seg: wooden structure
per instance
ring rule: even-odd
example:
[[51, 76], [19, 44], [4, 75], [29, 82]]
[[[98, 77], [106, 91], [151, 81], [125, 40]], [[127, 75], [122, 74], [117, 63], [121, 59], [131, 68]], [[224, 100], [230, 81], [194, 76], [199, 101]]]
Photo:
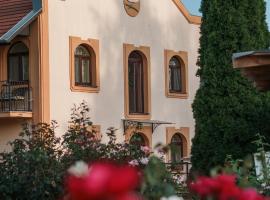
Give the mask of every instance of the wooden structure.
[[240, 69], [243, 75], [253, 82], [257, 88], [261, 91], [269, 91], [270, 89], [270, 49], [267, 50], [255, 51], [236, 53], [233, 55], [233, 64], [234, 68]]

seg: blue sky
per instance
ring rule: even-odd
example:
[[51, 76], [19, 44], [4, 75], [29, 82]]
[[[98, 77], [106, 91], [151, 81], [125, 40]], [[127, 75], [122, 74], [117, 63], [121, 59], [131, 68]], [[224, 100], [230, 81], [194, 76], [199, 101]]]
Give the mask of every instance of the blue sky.
[[[201, 0], [182, 0], [182, 1], [188, 9], [189, 10], [191, 14], [197, 15], [201, 15], [200, 14], [198, 10], [199, 10]], [[269, 30], [270, 30], [270, 0], [266, 0], [267, 4], [267, 18]]]

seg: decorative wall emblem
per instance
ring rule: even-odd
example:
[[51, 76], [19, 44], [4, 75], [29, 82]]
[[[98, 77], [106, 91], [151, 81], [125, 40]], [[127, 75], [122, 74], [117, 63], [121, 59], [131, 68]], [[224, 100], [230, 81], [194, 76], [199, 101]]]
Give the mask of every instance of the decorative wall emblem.
[[132, 17], [133, 17], [137, 16], [140, 10], [140, 0], [123, 0], [125, 9], [128, 15]]

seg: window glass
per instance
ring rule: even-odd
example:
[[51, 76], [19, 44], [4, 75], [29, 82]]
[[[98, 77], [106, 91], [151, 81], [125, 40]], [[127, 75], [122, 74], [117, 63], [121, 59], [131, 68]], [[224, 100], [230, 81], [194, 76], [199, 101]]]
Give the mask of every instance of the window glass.
[[178, 58], [174, 56], [175, 57], [172, 57], [169, 63], [169, 88], [170, 92], [174, 92], [177, 93], [182, 92], [182, 79], [181, 68], [181, 64]]
[[22, 71], [23, 75], [23, 80], [29, 80], [29, 66], [28, 68], [29, 61], [29, 57], [27, 56], [22, 56], [22, 69], [23, 73]]
[[130, 113], [144, 113], [144, 72], [143, 59], [139, 52], [134, 51], [130, 54], [129, 59], [128, 65], [128, 69], [129, 99], [129, 105]]
[[90, 68], [90, 63], [88, 59], [83, 59], [82, 62], [82, 82], [85, 83], [90, 83], [90, 71], [89, 66]]
[[10, 49], [8, 55], [8, 77], [10, 81], [25, 81], [29, 80], [29, 52], [27, 47], [21, 42], [14, 44]]
[[86, 56], [86, 57], [90, 56], [90, 53], [89, 52], [84, 46], [80, 45], [76, 48], [75, 55], [80, 56]]
[[179, 133], [177, 133], [172, 137], [171, 142], [171, 148], [172, 146], [171, 153], [171, 161], [174, 162], [180, 162], [182, 160], [183, 154], [183, 142], [181, 136], [180, 137]]
[[77, 57], [75, 57], [75, 82], [78, 83], [80, 82], [80, 59]]
[[75, 83], [76, 85], [85, 86], [92, 86], [92, 71], [90, 59], [91, 59], [90, 54], [87, 48], [81, 45], [80, 45], [76, 48], [75, 53]]
[[131, 137], [130, 142], [130, 143], [138, 146], [139, 147], [143, 146], [147, 146], [147, 144], [144, 138], [141, 133], [136, 133]]

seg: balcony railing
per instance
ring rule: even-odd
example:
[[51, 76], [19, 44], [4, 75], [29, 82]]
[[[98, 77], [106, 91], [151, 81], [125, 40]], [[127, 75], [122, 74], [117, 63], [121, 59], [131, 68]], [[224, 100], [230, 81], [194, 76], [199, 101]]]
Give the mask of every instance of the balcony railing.
[[31, 89], [28, 81], [0, 81], [0, 112], [31, 112], [32, 110], [32, 98]]
[[174, 180], [177, 184], [176, 190], [177, 194], [181, 195], [184, 199], [191, 199], [190, 195], [187, 189], [187, 185], [189, 181], [190, 177], [190, 170], [192, 165], [190, 161], [180, 161], [182, 162], [172, 163], [166, 163], [167, 168], [171, 173]]

